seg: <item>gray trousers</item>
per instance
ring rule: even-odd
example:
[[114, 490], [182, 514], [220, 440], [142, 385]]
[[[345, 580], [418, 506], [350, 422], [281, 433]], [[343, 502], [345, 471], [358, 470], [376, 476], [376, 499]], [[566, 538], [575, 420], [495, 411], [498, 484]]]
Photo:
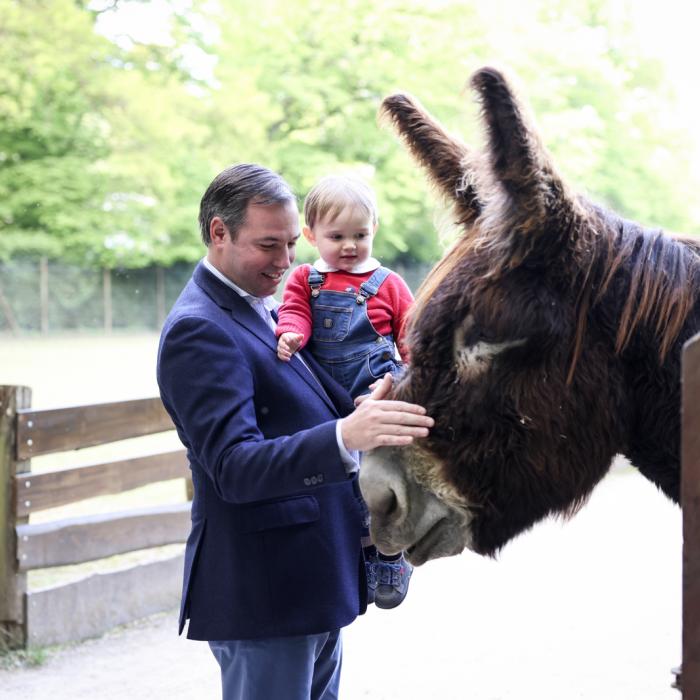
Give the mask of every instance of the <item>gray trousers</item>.
[[337, 700], [342, 660], [342, 639], [340, 629], [327, 633], [290, 637], [250, 640], [210, 641], [209, 645], [221, 669], [223, 700]]

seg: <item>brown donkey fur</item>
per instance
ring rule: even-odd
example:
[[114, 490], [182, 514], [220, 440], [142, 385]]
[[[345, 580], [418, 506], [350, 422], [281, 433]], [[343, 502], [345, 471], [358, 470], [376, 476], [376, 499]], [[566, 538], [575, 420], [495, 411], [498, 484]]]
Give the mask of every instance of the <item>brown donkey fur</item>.
[[[400, 462], [403, 476], [469, 515], [469, 534], [464, 543], [479, 553], [492, 554], [514, 536], [549, 514], [575, 513], [619, 452], [674, 501], [679, 500], [680, 358], [683, 343], [700, 329], [700, 245], [634, 224], [572, 192], [562, 180], [504, 75], [491, 67], [475, 72], [470, 82], [478, 97], [488, 140], [484, 153], [475, 153], [445, 132], [414, 99], [402, 93], [386, 98], [381, 109], [443, 197], [451, 204], [464, 233], [428, 276], [418, 294], [410, 334], [411, 365], [394, 396], [422, 404], [436, 420], [436, 428], [417, 448], [377, 450], [372, 460]], [[369, 497], [376, 536], [411, 549], [408, 534], [400, 542], [385, 500]]]

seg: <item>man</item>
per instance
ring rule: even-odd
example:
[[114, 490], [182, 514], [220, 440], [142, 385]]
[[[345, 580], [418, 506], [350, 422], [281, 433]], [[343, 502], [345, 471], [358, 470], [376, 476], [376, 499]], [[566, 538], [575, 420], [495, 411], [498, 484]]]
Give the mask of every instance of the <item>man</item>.
[[180, 630], [189, 617], [188, 638], [208, 641], [221, 668], [224, 700], [329, 700], [337, 697], [341, 660], [341, 629], [367, 608], [367, 587], [360, 539], [365, 509], [358, 487], [354, 451], [408, 443], [427, 434], [432, 421], [419, 406], [381, 399], [390, 389], [389, 376], [355, 411], [348, 395], [304, 351], [287, 363], [277, 360], [272, 296], [293, 259], [299, 232], [296, 198], [282, 177], [258, 165], [243, 164], [226, 169], [214, 179], [202, 198], [199, 218], [203, 238], [208, 250], [165, 321], [158, 356], [158, 379], [162, 399], [187, 450], [193, 477], [192, 529], [186, 547]]

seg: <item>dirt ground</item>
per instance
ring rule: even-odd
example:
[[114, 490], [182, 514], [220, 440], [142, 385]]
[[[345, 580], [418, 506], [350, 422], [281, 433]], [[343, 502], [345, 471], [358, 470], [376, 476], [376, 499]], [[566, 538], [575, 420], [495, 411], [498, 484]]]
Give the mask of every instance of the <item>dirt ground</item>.
[[[680, 694], [671, 688], [671, 669], [681, 659], [681, 512], [634, 472], [619, 469], [597, 488], [590, 503], [570, 522], [549, 521], [507, 546], [497, 562], [468, 554], [429, 563], [415, 572], [407, 601], [395, 611], [371, 610], [345, 631], [345, 656], [341, 694], [344, 699], [405, 700], [432, 698], [454, 700], [680, 700]], [[41, 667], [0, 671], [0, 698], [10, 700], [113, 700], [176, 700], [219, 697], [218, 669], [205, 644], [177, 637], [174, 610], [81, 644], [50, 651]]]

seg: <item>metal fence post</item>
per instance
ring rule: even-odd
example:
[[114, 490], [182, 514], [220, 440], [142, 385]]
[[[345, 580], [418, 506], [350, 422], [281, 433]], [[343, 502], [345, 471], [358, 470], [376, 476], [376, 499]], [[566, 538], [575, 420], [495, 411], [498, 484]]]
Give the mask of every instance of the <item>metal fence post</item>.
[[39, 262], [39, 282], [40, 304], [40, 322], [42, 335], [49, 332], [49, 267], [48, 257], [42, 256]]
[[104, 330], [106, 334], [111, 334], [113, 327], [113, 315], [112, 292], [112, 286], [111, 269], [106, 267], [102, 271], [103, 310], [104, 323], [103, 324]]
[[26, 574], [18, 572], [16, 553], [16, 541], [15, 526], [22, 522], [27, 522], [28, 518], [17, 519], [15, 510], [13, 484], [15, 475], [29, 470], [30, 460], [19, 462], [16, 458], [16, 415], [18, 409], [29, 408], [31, 403], [31, 391], [28, 387], [18, 386], [0, 386], [0, 649], [25, 647], [27, 636], [24, 607], [26, 590]]

